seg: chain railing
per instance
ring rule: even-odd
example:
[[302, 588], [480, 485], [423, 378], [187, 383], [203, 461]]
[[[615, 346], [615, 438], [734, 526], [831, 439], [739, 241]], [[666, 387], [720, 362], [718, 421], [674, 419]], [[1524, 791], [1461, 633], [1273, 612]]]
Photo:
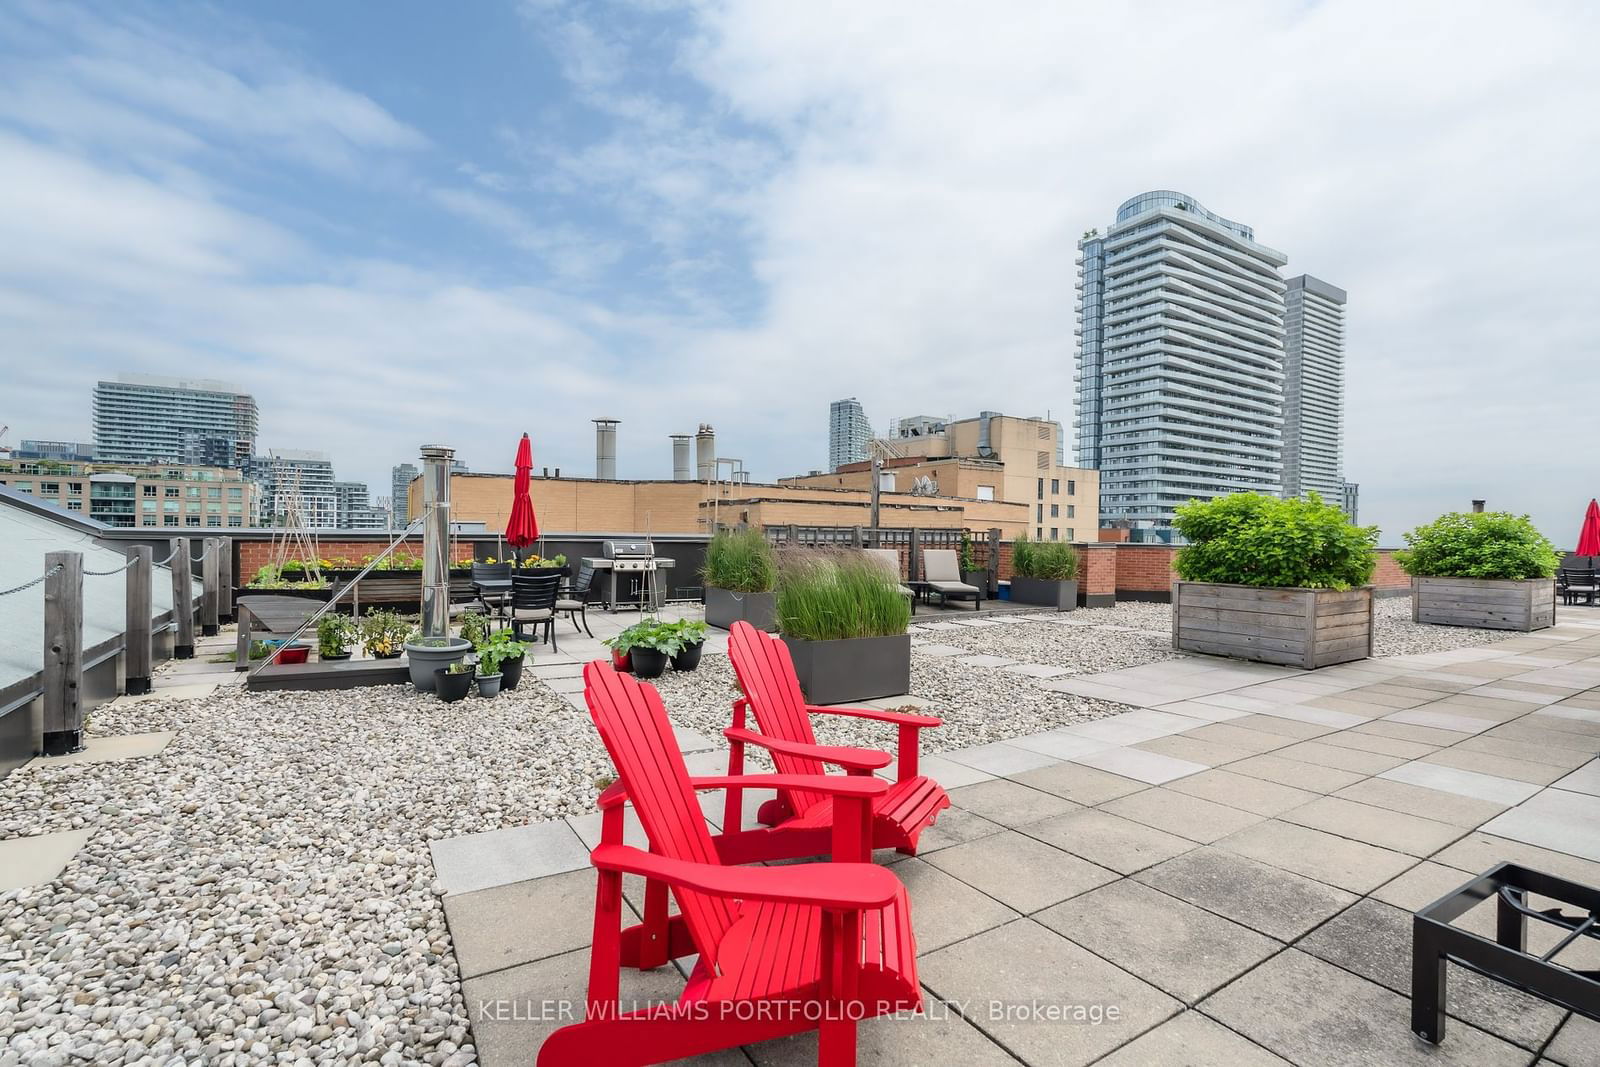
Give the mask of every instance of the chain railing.
[[121, 566], [109, 570], [101, 571], [97, 571], [85, 569], [81, 572], [86, 576], [108, 576], [122, 573], [132, 567], [136, 561], [136, 557], [129, 556]]

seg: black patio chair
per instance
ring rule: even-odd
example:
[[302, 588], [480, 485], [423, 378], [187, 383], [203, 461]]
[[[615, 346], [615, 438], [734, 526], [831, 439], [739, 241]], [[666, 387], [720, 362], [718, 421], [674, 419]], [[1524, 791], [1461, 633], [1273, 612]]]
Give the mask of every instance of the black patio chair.
[[511, 598], [510, 580], [512, 576], [510, 563], [488, 564], [473, 561], [471, 579], [479, 598], [487, 608], [496, 614], [505, 617]]
[[557, 650], [554, 625], [558, 587], [561, 577], [557, 574], [541, 575], [512, 575], [511, 622], [513, 631], [519, 640], [523, 637], [523, 624], [530, 623], [535, 631], [541, 622], [545, 629], [545, 638], [551, 645], [553, 651]]
[[1593, 571], [1564, 568], [1558, 571], [1557, 580], [1558, 593], [1565, 604], [1575, 605], [1581, 597], [1585, 604], [1592, 606], [1600, 596], [1600, 575]]
[[584, 562], [580, 567], [578, 574], [563, 585], [558, 594], [554, 610], [559, 613], [565, 613], [578, 629], [581, 620], [581, 629], [592, 638], [593, 634], [587, 624], [586, 615], [586, 604], [591, 591], [596, 570], [590, 563]]

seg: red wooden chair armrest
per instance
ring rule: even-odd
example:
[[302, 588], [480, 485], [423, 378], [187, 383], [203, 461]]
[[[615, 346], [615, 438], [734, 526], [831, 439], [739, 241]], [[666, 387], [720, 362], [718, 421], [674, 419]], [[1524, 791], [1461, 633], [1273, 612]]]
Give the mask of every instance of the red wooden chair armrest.
[[781, 867], [730, 867], [671, 859], [625, 845], [603, 844], [591, 851], [592, 865], [601, 870], [635, 874], [720, 897], [810, 905], [830, 909], [855, 911], [885, 906], [894, 900], [900, 891], [900, 882], [889, 870], [869, 863], [798, 864]]
[[830, 794], [835, 796], [868, 799], [883, 795], [890, 787], [888, 782], [870, 776], [747, 774], [747, 775], [691, 777], [690, 782], [694, 789], [740, 788], [804, 790]]
[[601, 792], [597, 799], [597, 805], [602, 811], [625, 804], [627, 800], [627, 792], [622, 782], [618, 780]]
[[932, 716], [883, 710], [863, 707], [829, 706], [808, 705], [806, 707], [807, 713], [841, 715], [869, 719], [920, 729], [942, 726], [942, 719]]
[[850, 747], [815, 745], [775, 738], [742, 728], [728, 728], [723, 731], [725, 737], [731, 741], [753, 744], [781, 754], [812, 758], [850, 770], [872, 771], [887, 766], [891, 760], [889, 754], [880, 750]]

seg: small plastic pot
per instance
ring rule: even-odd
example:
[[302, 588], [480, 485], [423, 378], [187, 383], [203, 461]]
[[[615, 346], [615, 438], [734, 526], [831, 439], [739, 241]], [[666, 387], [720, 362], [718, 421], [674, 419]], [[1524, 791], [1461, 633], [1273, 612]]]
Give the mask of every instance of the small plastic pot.
[[347, 660], [351, 658], [351, 654], [348, 650], [344, 652], [335, 654], [319, 653], [319, 660], [323, 662], [338, 661]]
[[626, 650], [612, 649], [612, 658], [613, 666], [616, 671], [626, 673], [632, 670], [630, 650]]
[[308, 646], [283, 646], [273, 655], [273, 662], [280, 665], [291, 664], [303, 664], [307, 662], [310, 650]]
[[631, 659], [632, 671], [635, 676], [642, 679], [658, 678], [665, 670], [668, 659], [665, 651], [637, 647], [630, 650], [629, 654]]
[[448, 668], [438, 668], [435, 672], [435, 690], [441, 699], [447, 702], [454, 702], [465, 698], [470, 691], [474, 677], [472, 672], [450, 673]]
[[524, 662], [522, 657], [516, 657], [501, 662], [502, 674], [501, 689], [505, 691], [511, 691], [516, 689], [522, 676]]
[[692, 671], [696, 669], [700, 661], [704, 643], [700, 641], [686, 646], [670, 659], [675, 671]]
[[491, 675], [476, 675], [476, 681], [479, 696], [485, 698], [494, 697], [501, 691], [503, 675], [498, 673]]

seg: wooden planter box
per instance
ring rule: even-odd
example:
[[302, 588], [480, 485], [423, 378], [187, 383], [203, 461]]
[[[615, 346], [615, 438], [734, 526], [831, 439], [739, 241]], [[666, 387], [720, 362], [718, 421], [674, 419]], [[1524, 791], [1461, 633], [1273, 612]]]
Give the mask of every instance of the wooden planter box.
[[705, 587], [705, 622], [710, 626], [728, 630], [735, 622], [745, 621], [757, 630], [772, 632], [776, 630], [776, 594], [772, 592], [742, 593], [714, 587]]
[[1059, 611], [1071, 611], [1077, 606], [1078, 584], [1076, 580], [1050, 580], [1019, 576], [1011, 578], [1011, 601], [1019, 603], [1052, 607]]
[[1367, 658], [1372, 652], [1372, 587], [1344, 591], [1298, 588], [1276, 588], [1180, 581], [1173, 586], [1173, 648], [1182, 650], [1311, 669]]
[[808, 702], [814, 704], [839, 704], [905, 694], [910, 690], [910, 635], [897, 635], [825, 641], [813, 641], [782, 637], [793, 659], [798, 680]]
[[1527, 632], [1552, 626], [1555, 620], [1555, 579], [1501, 580], [1438, 577], [1413, 577], [1412, 582], [1413, 621], [1424, 623], [1498, 629]]

